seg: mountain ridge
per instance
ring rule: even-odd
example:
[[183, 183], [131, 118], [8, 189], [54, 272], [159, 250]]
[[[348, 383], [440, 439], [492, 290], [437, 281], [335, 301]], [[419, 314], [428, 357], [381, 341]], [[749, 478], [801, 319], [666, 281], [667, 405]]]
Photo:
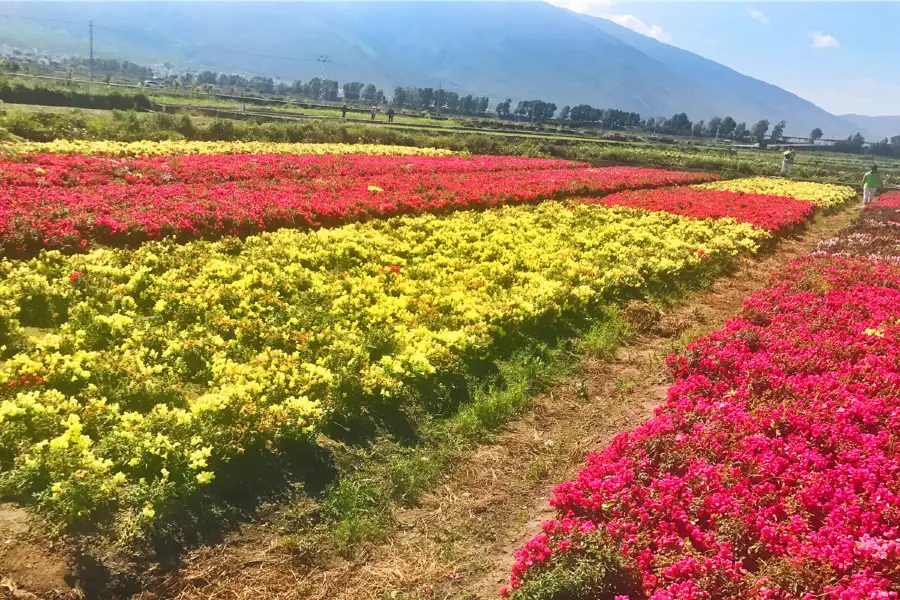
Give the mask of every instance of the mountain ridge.
[[17, 17], [0, 22], [0, 42], [43, 43], [47, 50], [76, 48], [87, 39], [87, 19], [94, 18], [96, 55], [146, 61], [150, 58], [222, 71], [264, 75], [284, 79], [308, 79], [323, 72], [317, 56], [329, 55], [324, 74], [343, 83], [356, 80], [390, 89], [395, 86], [442, 87], [466, 94], [518, 100], [543, 99], [559, 106], [581, 104], [639, 112], [646, 118], [685, 112], [695, 121], [718, 115], [752, 123], [760, 119], [787, 120], [787, 133], [805, 137], [813, 127], [822, 127], [827, 137], [844, 137], [865, 128], [834, 115], [789, 92], [689, 52], [642, 36], [612, 22], [579, 14], [541, 2], [391, 2], [285, 3], [155, 2], [100, 3], [81, 1], [57, 3], [0, 1], [0, 12]]
[[872, 136], [869, 136], [869, 141], [878, 141], [885, 138], [891, 138], [896, 136], [900, 136], [900, 115], [889, 115], [877, 116], [861, 115], [852, 113], [848, 114], [838, 115], [843, 119], [855, 124], [862, 128], [871, 132]]

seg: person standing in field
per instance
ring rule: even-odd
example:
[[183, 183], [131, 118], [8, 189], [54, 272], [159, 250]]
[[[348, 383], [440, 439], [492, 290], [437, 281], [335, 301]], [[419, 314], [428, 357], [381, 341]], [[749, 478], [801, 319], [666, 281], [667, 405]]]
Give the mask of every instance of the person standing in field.
[[377, 107], [373, 105], [371, 109], [371, 120], [374, 121], [376, 117], [376, 115]]
[[387, 113], [389, 122], [393, 122], [395, 113], [393, 109], [394, 108], [390, 108]]
[[794, 152], [793, 148], [792, 148], [784, 152], [782, 166], [782, 173], [785, 175], [790, 175], [792, 169], [794, 158]]
[[867, 205], [874, 201], [879, 189], [883, 184], [877, 165], [873, 165], [870, 171], [866, 173], [863, 180], [864, 200], [864, 204]]
[[345, 119], [348, 111], [348, 107], [346, 103], [344, 103], [341, 108], [342, 114], [342, 118]]

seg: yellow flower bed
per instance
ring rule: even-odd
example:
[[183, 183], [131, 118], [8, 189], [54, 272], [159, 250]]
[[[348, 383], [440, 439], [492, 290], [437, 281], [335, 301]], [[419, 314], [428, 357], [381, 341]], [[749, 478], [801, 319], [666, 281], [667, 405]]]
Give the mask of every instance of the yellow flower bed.
[[813, 203], [824, 208], [836, 207], [857, 197], [857, 192], [851, 187], [838, 185], [795, 181], [777, 178], [756, 177], [716, 182], [694, 186], [706, 189], [733, 191], [759, 194], [785, 196]]
[[17, 153], [37, 153], [103, 155], [123, 157], [169, 155], [261, 154], [298, 154], [303, 155], [342, 154], [447, 156], [457, 154], [450, 150], [371, 144], [309, 143], [294, 143], [223, 141], [214, 142], [200, 141], [146, 141], [130, 142], [69, 140], [62, 139], [49, 142], [22, 142], [12, 145]]
[[245, 452], [278, 451], [285, 441], [307, 438], [320, 421], [334, 411], [357, 411], [367, 403], [412, 402], [441, 376], [466, 373], [467, 359], [494, 357], [502, 340], [530, 325], [551, 326], [561, 314], [588, 315], [622, 295], [662, 290], [687, 279], [715, 275], [740, 253], [753, 252], [769, 233], [729, 219], [711, 221], [625, 208], [547, 202], [540, 205], [396, 218], [309, 232], [287, 230], [246, 238], [178, 245], [172, 241], [152, 242], [134, 250], [104, 249], [68, 257], [52, 251], [26, 262], [0, 261], [0, 449], [0, 495], [32, 493], [60, 520], [88, 517], [98, 507], [121, 508], [136, 525], [164, 517], [168, 500], [195, 492], [229, 469], [229, 462]]

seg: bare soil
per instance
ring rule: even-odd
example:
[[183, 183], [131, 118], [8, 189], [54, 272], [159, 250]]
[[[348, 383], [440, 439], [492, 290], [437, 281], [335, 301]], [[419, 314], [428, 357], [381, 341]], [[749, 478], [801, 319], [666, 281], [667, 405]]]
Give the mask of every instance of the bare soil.
[[[223, 542], [193, 550], [176, 571], [145, 574], [146, 590], [135, 599], [175, 598], [187, 600], [264, 598], [270, 600], [301, 598], [313, 600], [412, 599], [470, 600], [496, 598], [499, 588], [506, 582], [514, 551], [539, 531], [541, 523], [555, 515], [546, 502], [555, 484], [576, 474], [588, 453], [603, 448], [613, 436], [641, 424], [665, 398], [670, 379], [664, 363], [665, 357], [691, 340], [721, 327], [727, 319], [739, 313], [746, 297], [765, 287], [772, 275], [794, 259], [816, 249], [820, 242], [831, 237], [857, 217], [859, 206], [834, 215], [818, 216], [805, 231], [780, 242], [775, 253], [742, 262], [733, 275], [723, 278], [679, 306], [657, 316], [655, 325], [620, 349], [611, 360], [581, 357], [578, 373], [534, 400], [532, 409], [491, 441], [462, 459], [416, 507], [397, 512], [395, 533], [384, 542], [364, 547], [354, 557], [310, 556], [285, 541], [276, 519], [262, 517], [227, 536]], [[50, 562], [36, 570], [29, 558], [47, 551], [38, 546], [21, 545], [19, 553], [0, 550], [0, 578], [4, 577], [10, 594], [31, 592], [42, 598], [56, 598], [55, 586], [66, 577], [59, 570], [59, 556], [49, 552]], [[5, 526], [4, 507], [0, 505], [0, 543], [8, 534], [13, 545], [30, 543], [21, 525]], [[31, 596], [8, 596], [30, 600]]]

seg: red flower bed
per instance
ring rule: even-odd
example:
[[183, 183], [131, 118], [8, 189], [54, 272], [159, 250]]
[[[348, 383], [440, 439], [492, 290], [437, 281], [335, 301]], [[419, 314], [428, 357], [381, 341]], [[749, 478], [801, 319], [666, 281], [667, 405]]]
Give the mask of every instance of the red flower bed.
[[725, 191], [699, 189], [690, 187], [622, 192], [596, 200], [587, 200], [611, 206], [625, 206], [655, 211], [663, 211], [691, 217], [716, 219], [728, 217], [771, 231], [776, 232], [791, 228], [807, 220], [815, 212], [815, 204], [791, 198]]
[[[599, 195], [629, 188], [652, 187], [715, 179], [714, 175], [622, 167], [594, 169], [563, 161], [560, 169], [555, 161], [510, 158], [382, 157], [292, 157], [264, 156], [193, 157], [116, 161], [78, 157], [41, 158], [61, 165], [64, 159], [91, 167], [57, 171], [47, 170], [42, 177], [52, 172], [54, 181], [67, 182], [71, 176], [79, 181], [107, 177], [100, 165], [112, 162], [157, 165], [132, 182], [101, 185], [45, 185], [12, 178], [17, 184], [0, 185], [0, 246], [10, 253], [30, 252], [43, 247], [73, 249], [87, 246], [90, 241], [131, 242], [173, 234], [192, 236], [250, 233], [284, 226], [311, 227], [371, 217], [483, 207], [577, 195]], [[170, 165], [176, 183], [152, 184], [165, 180], [163, 166]]]
[[428, 173], [462, 173], [585, 168], [584, 164], [570, 161], [499, 156], [459, 157], [341, 155], [291, 155], [275, 154], [162, 156], [119, 159], [95, 156], [36, 154], [10, 158], [0, 161], [0, 184], [39, 186], [92, 186], [116, 183], [141, 183], [157, 185], [176, 183], [213, 183], [259, 179], [298, 180], [326, 177], [365, 177], [377, 175], [400, 175]]
[[745, 303], [744, 316], [729, 322], [724, 329], [691, 344], [682, 355], [669, 358], [676, 381], [655, 418], [633, 432], [620, 435], [603, 452], [592, 454], [575, 480], [556, 487], [551, 503], [561, 518], [544, 524], [544, 532], [517, 552], [512, 577], [513, 596], [540, 598], [555, 583], [580, 572], [572, 565], [597, 560], [596, 544], [612, 547], [620, 559], [602, 593], [661, 599], [759, 598], [759, 599], [894, 599], [900, 593], [900, 267], [869, 261], [822, 256], [798, 260], [772, 283]]
[[882, 208], [900, 208], [900, 192], [890, 192], [882, 195], [874, 202], [873, 202], [871, 206]]

